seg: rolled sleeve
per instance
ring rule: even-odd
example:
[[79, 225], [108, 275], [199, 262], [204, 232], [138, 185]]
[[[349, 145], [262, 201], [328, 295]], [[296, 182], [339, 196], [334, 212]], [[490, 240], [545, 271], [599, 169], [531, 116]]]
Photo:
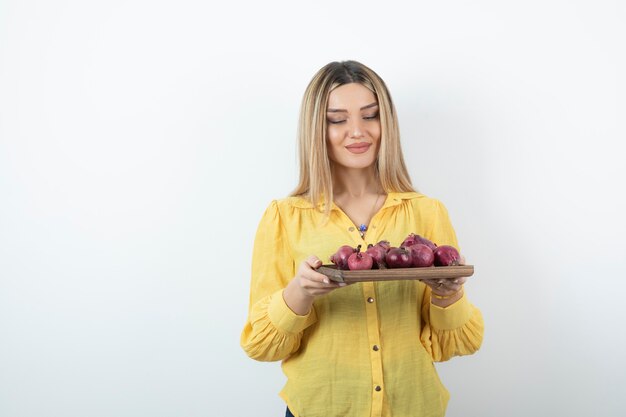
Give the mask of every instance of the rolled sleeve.
[[465, 294], [464, 294], [462, 298], [453, 304], [444, 308], [435, 305], [431, 303], [430, 308], [430, 321], [433, 328], [441, 330], [452, 330], [457, 329], [463, 326], [471, 319], [472, 313], [472, 308]]
[[277, 329], [283, 332], [293, 334], [301, 332], [308, 327], [317, 321], [317, 317], [313, 306], [307, 315], [301, 316], [293, 312], [287, 305], [283, 297], [283, 289], [273, 294], [268, 309], [268, 315], [271, 322]]

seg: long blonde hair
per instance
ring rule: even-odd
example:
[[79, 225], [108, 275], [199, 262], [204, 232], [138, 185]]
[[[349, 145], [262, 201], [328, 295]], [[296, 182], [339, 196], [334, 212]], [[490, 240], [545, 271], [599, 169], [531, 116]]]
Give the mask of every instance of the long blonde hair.
[[327, 148], [327, 124], [326, 113], [330, 92], [342, 85], [350, 83], [358, 83], [372, 91], [378, 102], [381, 127], [381, 143], [376, 162], [376, 172], [384, 192], [401, 192], [414, 191], [404, 160], [401, 148], [398, 123], [395, 108], [388, 90], [383, 80], [371, 69], [356, 61], [330, 62], [316, 73], [306, 89], [302, 101], [298, 129], [300, 173], [299, 184], [290, 195], [304, 197], [316, 206], [324, 202], [326, 214], [330, 211], [333, 194], [332, 174]]

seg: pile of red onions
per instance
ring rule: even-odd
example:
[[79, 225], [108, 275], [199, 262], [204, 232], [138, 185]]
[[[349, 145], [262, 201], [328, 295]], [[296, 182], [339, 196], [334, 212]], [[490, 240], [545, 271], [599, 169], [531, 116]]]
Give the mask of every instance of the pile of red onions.
[[395, 268], [406, 268], [440, 266], [455, 266], [460, 264], [460, 255], [457, 249], [452, 246], [446, 245], [438, 246], [429, 240], [412, 232], [405, 239], [399, 247], [392, 247], [388, 241], [383, 240], [374, 245], [370, 244], [366, 250], [362, 252], [360, 244], [355, 248], [348, 245], [343, 245], [330, 257], [330, 261], [342, 270], [361, 270]]

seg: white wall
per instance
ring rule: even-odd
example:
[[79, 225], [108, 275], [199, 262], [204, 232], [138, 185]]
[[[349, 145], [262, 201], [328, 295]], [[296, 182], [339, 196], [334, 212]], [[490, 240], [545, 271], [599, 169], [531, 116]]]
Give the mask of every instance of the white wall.
[[284, 382], [278, 363], [254, 363], [239, 348], [239, 336], [247, 311], [250, 251], [257, 222], [270, 200], [287, 195], [296, 181], [295, 133], [300, 96], [314, 72], [331, 60], [356, 59], [374, 68], [389, 84], [399, 113], [405, 153], [415, 183], [421, 191], [446, 202], [467, 258], [477, 269], [467, 292], [486, 317], [486, 334], [481, 352], [437, 366], [452, 395], [448, 416], [617, 416], [623, 413], [626, 366], [623, 329], [626, 262], [624, 254], [624, 152], [617, 147], [626, 137], [625, 5], [618, 0], [561, 1], [557, 0], [405, 2], [354, 1], [274, 2], [143, 1], [4, 1], [0, 6], [0, 417], [277, 416], [285, 412], [277, 393]]

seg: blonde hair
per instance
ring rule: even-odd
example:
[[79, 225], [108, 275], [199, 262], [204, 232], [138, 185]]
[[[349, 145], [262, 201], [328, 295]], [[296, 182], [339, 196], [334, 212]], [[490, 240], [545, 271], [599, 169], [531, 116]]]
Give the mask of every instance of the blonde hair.
[[404, 160], [401, 148], [398, 123], [395, 108], [388, 90], [383, 80], [372, 70], [357, 61], [330, 62], [316, 73], [306, 89], [302, 101], [298, 128], [300, 176], [298, 185], [290, 195], [304, 197], [314, 205], [325, 204], [325, 212], [329, 213], [333, 196], [333, 188], [330, 161], [328, 156], [326, 135], [327, 131], [326, 113], [330, 92], [342, 85], [350, 83], [358, 83], [372, 91], [378, 101], [381, 130], [381, 141], [376, 163], [376, 172], [384, 192], [401, 192], [414, 191]]

